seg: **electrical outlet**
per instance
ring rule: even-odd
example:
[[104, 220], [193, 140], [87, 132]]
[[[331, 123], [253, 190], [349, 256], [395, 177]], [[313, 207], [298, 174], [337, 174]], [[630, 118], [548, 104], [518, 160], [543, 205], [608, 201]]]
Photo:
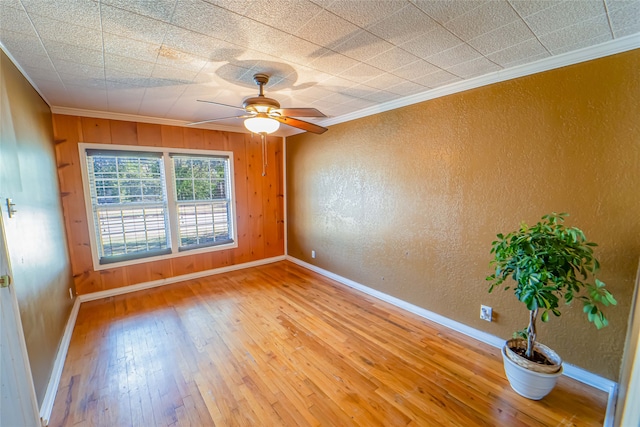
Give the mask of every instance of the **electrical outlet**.
[[316, 258], [316, 254], [315, 250], [312, 250], [311, 252], [311, 256], [312, 258]]
[[482, 305], [481, 304], [480, 317], [483, 321], [484, 320], [491, 322], [492, 320], [492, 308], [488, 306]]

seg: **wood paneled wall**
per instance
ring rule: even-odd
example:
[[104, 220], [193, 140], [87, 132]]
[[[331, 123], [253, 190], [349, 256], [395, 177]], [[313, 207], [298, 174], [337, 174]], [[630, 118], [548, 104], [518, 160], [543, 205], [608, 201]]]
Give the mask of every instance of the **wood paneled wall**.
[[[283, 255], [284, 251], [284, 229], [282, 139], [278, 137], [268, 137], [268, 165], [267, 176], [263, 177], [260, 139], [246, 134], [178, 127], [143, 123], [53, 114], [53, 124], [62, 201], [75, 285], [78, 295], [125, 286]], [[143, 263], [130, 266], [94, 271], [92, 261], [88, 227], [83, 190], [78, 146], [78, 142], [198, 149], [233, 151], [236, 206], [236, 225], [238, 232], [238, 248]]]

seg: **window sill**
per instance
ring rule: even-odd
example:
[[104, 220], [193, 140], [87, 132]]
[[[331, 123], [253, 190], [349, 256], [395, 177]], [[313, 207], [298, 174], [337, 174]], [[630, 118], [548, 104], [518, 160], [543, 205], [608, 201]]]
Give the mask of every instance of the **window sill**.
[[238, 246], [237, 241], [233, 241], [233, 242], [226, 244], [205, 247], [194, 249], [178, 251], [178, 250], [169, 254], [158, 255], [118, 262], [104, 264], [100, 264], [98, 259], [93, 259], [93, 266], [95, 271], [105, 270], [152, 262], [166, 260], [174, 258], [194, 255], [208, 253], [237, 248]]

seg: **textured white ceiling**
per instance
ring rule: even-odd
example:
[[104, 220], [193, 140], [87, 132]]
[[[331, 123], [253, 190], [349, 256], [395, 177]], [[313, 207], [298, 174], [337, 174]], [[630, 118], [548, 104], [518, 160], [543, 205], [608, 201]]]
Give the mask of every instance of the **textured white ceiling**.
[[[240, 106], [244, 97], [255, 96], [258, 90], [251, 77], [258, 72], [271, 75], [265, 94], [278, 100], [283, 107], [314, 107], [334, 118], [457, 82], [640, 33], [640, 0], [453, 0], [441, 1], [419, 0], [208, 0], [0, 0], [0, 42], [51, 106], [190, 121], [233, 116], [238, 110], [195, 101], [201, 99]], [[240, 119], [215, 123], [241, 127]]]

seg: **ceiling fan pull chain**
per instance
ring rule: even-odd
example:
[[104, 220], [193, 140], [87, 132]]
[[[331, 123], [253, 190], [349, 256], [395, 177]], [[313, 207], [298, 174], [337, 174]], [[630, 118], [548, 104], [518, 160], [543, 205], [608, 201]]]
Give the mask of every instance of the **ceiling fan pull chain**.
[[262, 176], [266, 176], [266, 168], [267, 164], [266, 157], [266, 135], [265, 133], [261, 133], [262, 147]]

